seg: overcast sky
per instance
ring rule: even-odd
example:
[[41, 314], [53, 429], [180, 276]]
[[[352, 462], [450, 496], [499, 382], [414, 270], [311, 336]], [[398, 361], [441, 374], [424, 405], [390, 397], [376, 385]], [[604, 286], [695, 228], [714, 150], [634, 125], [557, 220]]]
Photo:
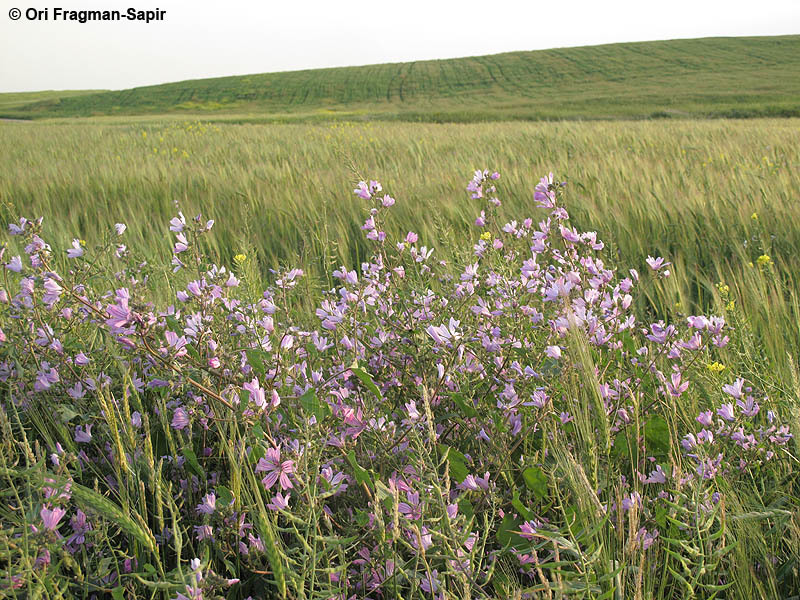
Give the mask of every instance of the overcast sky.
[[[186, 79], [322, 67], [355, 65], [488, 54], [509, 51], [633, 41], [716, 36], [744, 36], [800, 33], [800, 0], [563, 0], [544, 2], [537, 0], [442, 1], [436, 0], [281, 0], [60, 0], [0, 0], [0, 92], [60, 89], [119, 89]], [[74, 10], [119, 9], [166, 10], [163, 21], [79, 23], [53, 20], [55, 7]], [[30, 21], [25, 16], [28, 8], [49, 9], [49, 21]], [[19, 7], [22, 17], [12, 21], [8, 12]]]

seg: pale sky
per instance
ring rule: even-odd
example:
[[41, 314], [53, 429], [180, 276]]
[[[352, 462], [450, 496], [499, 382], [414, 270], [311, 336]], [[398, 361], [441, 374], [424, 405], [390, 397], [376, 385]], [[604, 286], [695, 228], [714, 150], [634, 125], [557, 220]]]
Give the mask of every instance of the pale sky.
[[[428, 0], [287, 0], [60, 0], [0, 0], [0, 92], [64, 89], [117, 89], [197, 78], [326, 67], [470, 56], [503, 52], [619, 42], [717, 36], [783, 35], [800, 33], [800, 0], [526, 0], [450, 1]], [[164, 20], [148, 23], [127, 21], [84, 23], [54, 20], [55, 7], [72, 10], [126, 10], [131, 6], [138, 10], [166, 10]], [[28, 9], [49, 10], [49, 21], [28, 21], [26, 14]], [[18, 7], [21, 19], [12, 21], [8, 12]]]

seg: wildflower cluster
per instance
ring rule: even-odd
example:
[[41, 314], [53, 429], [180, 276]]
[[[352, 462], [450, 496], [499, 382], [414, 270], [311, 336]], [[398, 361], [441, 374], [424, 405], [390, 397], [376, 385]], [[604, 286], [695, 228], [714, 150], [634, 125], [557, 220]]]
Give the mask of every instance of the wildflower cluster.
[[[149, 264], [134, 259], [122, 244], [126, 226], [118, 224], [106, 257], [78, 242], [60, 256], [43, 240], [42, 219], [11, 224], [23, 252], [1, 251], [4, 279], [0, 297], [0, 381], [3, 387], [2, 422], [8, 433], [2, 475], [29, 494], [13, 499], [19, 520], [3, 525], [19, 543], [5, 559], [16, 573], [0, 581], [0, 589], [30, 589], [49, 569], [59, 572], [70, 595], [121, 588], [135, 594], [158, 586], [177, 598], [248, 597], [504, 597], [517, 589], [524, 598], [555, 590], [577, 597], [642, 579], [640, 570], [675, 559], [661, 539], [685, 535], [675, 524], [687, 510], [716, 519], [729, 481], [787, 461], [791, 434], [775, 404], [753, 384], [717, 367], [733, 332], [722, 316], [693, 315], [678, 323], [642, 321], [633, 311], [641, 274], [611, 266], [596, 232], [576, 230], [563, 203], [566, 186], [551, 175], [541, 179], [532, 196], [540, 215], [501, 223], [497, 172], [476, 171], [466, 190], [483, 205], [474, 225], [482, 231], [461, 265], [438, 263], [414, 231], [392, 241], [382, 224], [395, 202], [377, 181], [361, 181], [353, 192], [371, 205], [362, 228], [375, 251], [368, 261], [334, 270], [335, 286], [320, 297], [314, 316], [298, 312], [302, 269], [281, 270], [259, 297], [249, 297], [231, 270], [209, 262], [201, 247], [214, 222], [179, 214], [170, 221], [174, 299], [158, 306], [148, 288]], [[647, 257], [653, 283], [670, 275], [664, 258]], [[665, 583], [679, 593], [684, 583], [676, 576]], [[729, 583], [730, 575], [711, 575], [716, 585]], [[621, 576], [614, 563], [631, 565]], [[601, 560], [612, 549], [615, 561]]]

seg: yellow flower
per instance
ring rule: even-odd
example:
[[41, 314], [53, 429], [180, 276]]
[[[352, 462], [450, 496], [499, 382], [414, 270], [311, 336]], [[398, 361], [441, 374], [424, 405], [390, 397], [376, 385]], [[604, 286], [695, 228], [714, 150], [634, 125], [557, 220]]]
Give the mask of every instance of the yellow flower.
[[733, 311], [735, 307], [735, 302], [736, 301], [732, 300], [726, 305], [726, 310], [729, 311]]
[[768, 265], [772, 263], [770, 256], [766, 254], [763, 254], [757, 258], [757, 264], [760, 266], [764, 266]]
[[480, 239], [488, 241], [489, 240], [491, 240], [492, 236], [492, 234], [488, 231], [481, 233]]
[[715, 361], [716, 362], [708, 363], [705, 367], [710, 371], [714, 373], [718, 373], [724, 370], [725, 369], [724, 365], [720, 363]]
[[755, 221], [756, 220], [758, 220], [758, 215], [755, 211], [751, 216], [751, 219]]
[[82, 239], [80, 239], [79, 242], [81, 246], [85, 246], [86, 245], [86, 241]]
[[234, 256], [234, 262], [238, 264], [239, 264], [243, 263], [246, 259], [246, 255], [242, 253], [240, 253]]

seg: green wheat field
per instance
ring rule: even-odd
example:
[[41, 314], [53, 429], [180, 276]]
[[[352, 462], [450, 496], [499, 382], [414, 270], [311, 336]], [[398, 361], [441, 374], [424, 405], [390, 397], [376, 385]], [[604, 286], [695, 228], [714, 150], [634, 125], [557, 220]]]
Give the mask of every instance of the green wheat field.
[[[458, 124], [348, 123], [285, 125], [207, 123], [168, 117], [61, 122], [10, 123], [0, 126], [0, 195], [7, 220], [20, 211], [28, 215], [53, 215], [46, 227], [67, 246], [74, 237], [93, 241], [122, 219], [129, 227], [129, 246], [167, 258], [171, 246], [153, 227], [165, 229], [177, 203], [187, 216], [201, 212], [219, 223], [211, 243], [217, 256], [228, 263], [239, 252], [254, 253], [263, 272], [279, 265], [300, 265], [321, 277], [343, 262], [356, 265], [367, 256], [360, 229], [364, 207], [351, 191], [362, 177], [378, 177], [400, 193], [392, 222], [420, 233], [447, 257], [448, 240], [477, 238], [472, 222], [476, 207], [464, 190], [464, 175], [487, 164], [503, 168], [507, 215], [534, 211], [530, 181], [539, 173], [552, 170], [572, 183], [568, 198], [573, 218], [583, 227], [597, 230], [623, 256], [642, 269], [647, 255], [665, 255], [677, 266], [666, 290], [651, 300], [665, 314], [712, 307], [718, 299], [717, 283], [724, 282], [733, 288], [738, 304], [761, 343], [775, 369], [787, 369], [787, 355], [800, 347], [800, 119], [754, 120]], [[759, 268], [758, 256], [769, 255], [770, 263]]]
[[[707, 365], [716, 387], [741, 376], [777, 400], [794, 436], [786, 452], [797, 456], [800, 324], [800, 36], [675, 41], [565, 49], [450, 60], [209, 79], [112, 92], [101, 90], [0, 95], [0, 204], [1, 224], [44, 215], [44, 228], [55, 249], [51, 266], [66, 273], [74, 263], [61, 251], [80, 239], [88, 251], [114, 241], [114, 223], [127, 224], [124, 242], [139, 260], [154, 264], [148, 285], [154, 298], [170, 304], [178, 290], [169, 265], [173, 250], [168, 222], [179, 212], [215, 220], [213, 234], [203, 238], [204, 248], [219, 265], [247, 264], [249, 279], [273, 281], [275, 270], [304, 269], [297, 312], [310, 321], [320, 293], [339, 284], [330, 275], [341, 265], [354, 270], [373, 253], [361, 230], [368, 206], [352, 192], [359, 182], [377, 178], [396, 200], [384, 227], [393, 241], [414, 230], [438, 261], [467, 264], [481, 233], [473, 221], [485, 204], [471, 198], [465, 186], [476, 169], [499, 170], [503, 202], [499, 220], [542, 214], [533, 201], [533, 185], [548, 171], [567, 183], [563, 202], [578, 230], [596, 231], [617, 263], [649, 274], [646, 258], [660, 256], [671, 262], [671, 276], [655, 285], [643, 285], [634, 307], [641, 320], [679, 322], [694, 314], [723, 314], [740, 342], [727, 351], [725, 362]], [[761, 560], [742, 545], [726, 560], [730, 573], [750, 573], [725, 598], [768, 597], [779, 590], [797, 599], [800, 561], [797, 458], [781, 471], [779, 508], [785, 513], [781, 570], [760, 588]], [[766, 489], [747, 497], [748, 514], [768, 515], [738, 526], [739, 543], [749, 535], [766, 549], [772, 539]], [[679, 598], [650, 573], [636, 598]], [[117, 285], [111, 276], [88, 283], [111, 291]], [[56, 583], [44, 581], [40, 597], [56, 597]], [[165, 552], [163, 572], [181, 562]], [[564, 598], [614, 597], [570, 592]], [[153, 597], [173, 597], [153, 590]]]

